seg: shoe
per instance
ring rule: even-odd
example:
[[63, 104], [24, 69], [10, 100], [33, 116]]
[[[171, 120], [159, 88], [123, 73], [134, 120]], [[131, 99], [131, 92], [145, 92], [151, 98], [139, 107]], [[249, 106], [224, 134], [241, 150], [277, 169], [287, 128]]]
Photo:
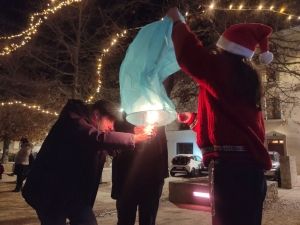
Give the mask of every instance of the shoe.
[[20, 192], [22, 189], [22, 187], [17, 187], [11, 192]]

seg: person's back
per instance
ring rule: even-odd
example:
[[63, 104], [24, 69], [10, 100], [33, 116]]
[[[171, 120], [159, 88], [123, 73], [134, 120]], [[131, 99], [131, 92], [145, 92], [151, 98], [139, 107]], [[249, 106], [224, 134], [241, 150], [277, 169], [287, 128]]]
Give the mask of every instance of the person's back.
[[15, 164], [28, 165], [29, 165], [29, 157], [33, 147], [32, 144], [28, 143], [24, 143], [24, 145], [23, 143], [15, 158]]
[[270, 27], [260, 24], [237, 24], [228, 28], [219, 39], [216, 45], [223, 50], [223, 53], [215, 55], [209, 53], [198, 39], [181, 20], [177, 8], [172, 8], [168, 11], [168, 15], [173, 21], [172, 38], [178, 63], [184, 72], [193, 77], [200, 87], [198, 102], [198, 113], [185, 112], [178, 115], [178, 120], [189, 125], [191, 129], [197, 132], [197, 143], [203, 155], [204, 164], [209, 167], [209, 185], [212, 213], [212, 225], [238, 225], [242, 224], [253, 225], [261, 225], [263, 203], [266, 193], [266, 181], [263, 170], [269, 170], [271, 166], [271, 161], [267, 150], [264, 144], [265, 135], [264, 124], [260, 105], [262, 96], [261, 87], [261, 81], [258, 73], [251, 65], [249, 61], [252, 57], [259, 43], [261, 51], [260, 59], [262, 63], [267, 64], [271, 62], [273, 58], [272, 53], [268, 52], [268, 38], [272, 31]]
[[[146, 186], [147, 184], [158, 183], [168, 177], [168, 153], [166, 136], [164, 127], [158, 127], [156, 137], [148, 143], [140, 144], [136, 145], [135, 149], [131, 151], [116, 152], [113, 158], [112, 168], [113, 170], [113, 177], [116, 185], [113, 184], [113, 188], [112, 197], [117, 199], [118, 193], [122, 190], [125, 185], [130, 189], [134, 187], [136, 188], [139, 186]], [[115, 192], [114, 191], [115, 186], [119, 190]], [[114, 179], [115, 176], [119, 179]]]
[[[117, 200], [116, 204], [118, 213], [118, 225], [129, 225], [134, 224], [136, 216], [136, 210], [139, 209], [139, 218], [140, 224], [154, 224], [159, 204], [159, 199], [161, 195], [164, 182], [164, 179], [168, 177], [168, 157], [167, 142], [164, 127], [158, 127], [156, 135], [150, 142], [136, 145], [135, 149], [132, 151], [116, 151], [113, 158], [112, 167], [112, 198]], [[116, 123], [115, 127], [116, 131], [129, 132], [134, 133], [134, 126], [126, 122], [121, 123]]]
[[[215, 55], [209, 55], [208, 58], [216, 64], [208, 75], [202, 74], [202, 76], [207, 78], [197, 80], [200, 85], [198, 103], [198, 124], [196, 129], [202, 131], [197, 134], [197, 143], [202, 150], [211, 146], [220, 146], [224, 145], [229, 146], [247, 146], [255, 158], [263, 167], [267, 167], [265, 162], [269, 163], [269, 157], [263, 142], [264, 138], [264, 127], [262, 113], [258, 106], [254, 100], [249, 100], [243, 90], [247, 90], [244, 86], [249, 85], [255, 97], [255, 88], [252, 83], [259, 83], [257, 75], [246, 62], [243, 62], [242, 58], [226, 52]], [[204, 162], [211, 161], [209, 155], [204, 155]], [[213, 157], [217, 155], [223, 156], [221, 152], [214, 152]], [[256, 138], [252, 138], [254, 143], [250, 143], [249, 136]], [[246, 76], [246, 70], [250, 70], [247, 78]], [[241, 79], [235, 79], [238, 75]], [[239, 86], [237, 90], [234, 87]]]

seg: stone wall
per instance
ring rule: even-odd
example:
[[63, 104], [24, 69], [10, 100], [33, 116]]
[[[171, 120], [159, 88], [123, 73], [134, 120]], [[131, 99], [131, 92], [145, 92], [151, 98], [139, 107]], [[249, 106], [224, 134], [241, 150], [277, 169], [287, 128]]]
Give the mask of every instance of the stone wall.
[[295, 184], [297, 181], [297, 172], [296, 161], [296, 157], [292, 156], [280, 156], [280, 167], [281, 183], [281, 187], [284, 188], [288, 189], [292, 189]]

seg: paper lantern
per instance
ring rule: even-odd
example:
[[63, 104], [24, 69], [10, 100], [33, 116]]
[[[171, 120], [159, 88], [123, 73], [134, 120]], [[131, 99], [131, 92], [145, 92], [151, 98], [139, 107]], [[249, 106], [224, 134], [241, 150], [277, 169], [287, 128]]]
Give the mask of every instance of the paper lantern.
[[166, 16], [164, 19], [147, 25], [143, 27], [129, 47], [120, 69], [120, 81], [121, 103], [122, 107], [127, 115], [126, 120], [134, 125], [143, 126], [153, 124], [157, 124], [157, 126], [163, 126], [168, 124], [176, 119], [176, 113], [174, 105], [167, 95], [164, 87], [162, 83], [168, 76], [178, 71], [180, 68], [176, 60], [173, 43], [171, 37], [173, 22]]

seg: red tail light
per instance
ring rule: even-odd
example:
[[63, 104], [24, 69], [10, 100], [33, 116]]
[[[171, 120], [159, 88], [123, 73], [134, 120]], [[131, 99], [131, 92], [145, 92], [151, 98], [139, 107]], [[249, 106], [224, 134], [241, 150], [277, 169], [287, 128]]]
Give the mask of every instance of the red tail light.
[[174, 158], [176, 157], [173, 157], [171, 161], [172, 164], [174, 164]]

